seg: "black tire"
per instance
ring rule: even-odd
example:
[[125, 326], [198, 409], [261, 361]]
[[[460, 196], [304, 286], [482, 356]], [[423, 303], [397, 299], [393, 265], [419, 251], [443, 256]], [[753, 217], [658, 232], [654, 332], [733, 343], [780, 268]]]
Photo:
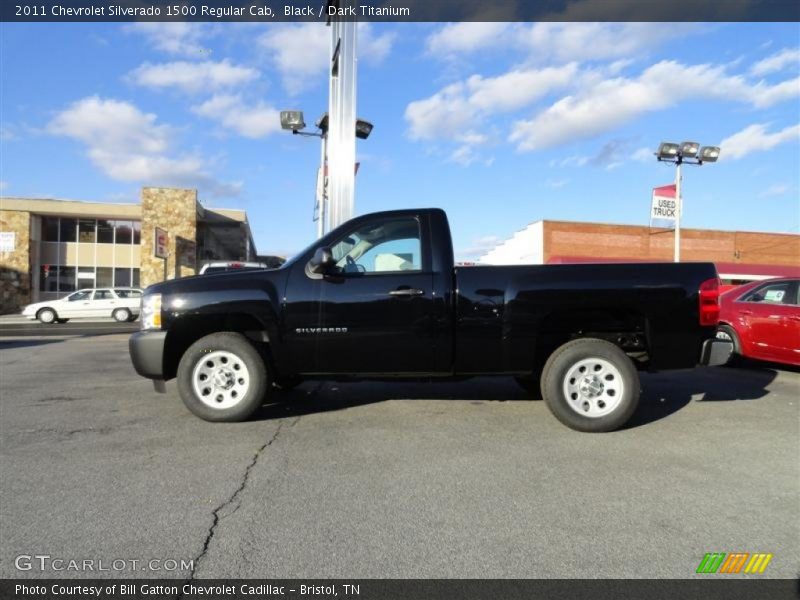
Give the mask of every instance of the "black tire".
[[718, 338], [730, 340], [733, 344], [733, 351], [729, 359], [726, 364], [726, 366], [733, 366], [742, 365], [743, 357], [741, 350], [741, 342], [734, 328], [726, 324], [718, 325], [717, 334]]
[[122, 323], [130, 321], [132, 314], [130, 310], [126, 308], [118, 308], [113, 310], [112, 314], [112, 318], [118, 323]]
[[52, 324], [58, 322], [58, 316], [55, 310], [48, 307], [46, 307], [41, 309], [37, 312], [36, 317], [41, 323], [48, 324]]
[[60, 318], [56, 320], [56, 323], [62, 324], [66, 323], [71, 319], [65, 318]]
[[533, 375], [527, 376], [518, 376], [513, 378], [519, 386], [524, 390], [531, 399], [542, 400], [542, 395], [540, 383], [540, 373], [534, 373]]
[[[190, 346], [181, 358], [177, 373], [178, 390], [185, 405], [195, 415], [207, 421], [218, 422], [237, 422], [245, 420], [253, 414], [263, 403], [271, 384], [269, 371], [265, 362], [258, 350], [241, 334], [232, 332], [222, 332], [207, 335]], [[221, 354], [235, 355], [242, 363], [231, 362], [229, 371], [238, 364], [245, 367], [249, 382], [239, 398], [235, 399], [235, 404], [221, 408], [211, 406], [218, 389], [213, 385], [209, 386], [212, 390], [204, 400], [195, 390], [193, 382], [195, 371], [205, 368], [203, 363], [207, 358]], [[211, 359], [210, 364], [215, 365], [215, 359]], [[220, 363], [217, 369], [225, 369]], [[222, 390], [224, 394], [232, 393]]]
[[303, 379], [298, 376], [287, 376], [285, 377], [280, 377], [275, 380], [274, 385], [277, 388], [282, 391], [289, 391], [293, 389], [302, 383]]
[[[566, 426], [582, 432], [606, 432], [616, 430], [627, 422], [636, 410], [640, 395], [640, 384], [638, 374], [632, 360], [620, 349], [608, 341], [592, 338], [584, 338], [569, 342], [556, 349], [549, 358], [544, 368], [541, 383], [544, 399], [553, 415]], [[583, 395], [583, 391], [570, 386], [585, 387], [588, 395]], [[596, 367], [601, 367], [598, 377], [593, 371]], [[568, 398], [566, 389], [575, 389]], [[598, 416], [586, 416], [594, 412]], [[608, 365], [608, 371], [601, 365]], [[586, 371], [578, 371], [582, 366]]]

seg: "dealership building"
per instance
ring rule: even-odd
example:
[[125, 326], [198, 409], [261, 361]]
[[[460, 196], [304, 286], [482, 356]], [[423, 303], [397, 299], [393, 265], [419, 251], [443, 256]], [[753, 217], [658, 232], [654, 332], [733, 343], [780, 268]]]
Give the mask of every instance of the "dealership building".
[[[542, 220], [530, 224], [480, 257], [477, 263], [495, 265], [630, 262], [667, 262], [673, 260], [674, 230], [638, 226]], [[732, 284], [774, 277], [800, 277], [800, 235], [792, 234], [692, 229], [681, 228], [680, 256], [682, 261], [714, 262], [724, 284]]]
[[123, 286], [143, 287], [167, 279], [195, 274], [199, 265], [208, 260], [254, 260], [256, 252], [246, 213], [242, 210], [209, 208], [199, 204], [196, 190], [146, 187], [142, 189], [140, 204], [6, 197], [0, 198], [0, 314], [16, 312], [27, 303], [58, 298], [80, 288]]

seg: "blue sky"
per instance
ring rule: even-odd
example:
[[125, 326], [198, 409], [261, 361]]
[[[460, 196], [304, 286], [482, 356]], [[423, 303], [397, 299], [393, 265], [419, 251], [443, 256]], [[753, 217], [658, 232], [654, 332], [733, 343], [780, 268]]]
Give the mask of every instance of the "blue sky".
[[[674, 167], [658, 163], [651, 154], [661, 140], [691, 140], [723, 147], [720, 163], [686, 170], [684, 180], [684, 227], [800, 232], [800, 29], [797, 24], [614, 24], [602, 23], [430, 24], [401, 23], [361, 25], [358, 114], [376, 124], [371, 138], [358, 144], [357, 212], [416, 206], [439, 206], [449, 211], [457, 257], [468, 260], [533, 220], [554, 219], [646, 224], [651, 188], [673, 181]], [[134, 202], [141, 185], [197, 186], [204, 205], [247, 209], [259, 253], [291, 254], [313, 240], [312, 208], [319, 152], [318, 141], [289, 135], [279, 129], [278, 110], [302, 108], [311, 123], [327, 108], [327, 29], [319, 23], [249, 24], [2, 24], [1, 183], [3, 195]]]

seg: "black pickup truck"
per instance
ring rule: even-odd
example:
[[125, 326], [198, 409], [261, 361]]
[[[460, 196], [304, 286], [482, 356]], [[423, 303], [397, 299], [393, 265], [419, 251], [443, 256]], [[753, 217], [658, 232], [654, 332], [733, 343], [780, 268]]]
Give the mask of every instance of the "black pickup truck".
[[731, 343], [714, 338], [719, 314], [717, 274], [713, 263], [455, 267], [449, 226], [445, 212], [436, 208], [375, 213], [357, 217], [329, 233], [278, 269], [235, 272], [163, 282], [147, 288], [142, 300], [142, 329], [129, 340], [134, 369], [164, 391], [164, 382], [175, 377], [182, 400], [195, 415], [210, 421], [244, 421], [272, 395], [308, 379], [344, 379], [451, 378], [484, 375], [512, 376], [532, 394], [541, 393], [553, 414], [565, 425], [581, 431], [610, 431], [623, 425], [637, 408], [640, 390], [638, 370], [680, 369], [725, 363], [732, 349]]

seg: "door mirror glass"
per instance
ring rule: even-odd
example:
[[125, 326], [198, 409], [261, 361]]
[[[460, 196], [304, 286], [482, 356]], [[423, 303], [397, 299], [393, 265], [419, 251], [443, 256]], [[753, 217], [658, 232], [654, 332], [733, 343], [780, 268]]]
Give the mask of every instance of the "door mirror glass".
[[308, 264], [308, 268], [310, 272], [318, 274], [323, 274], [330, 271], [335, 264], [333, 254], [330, 247], [319, 247], [315, 252]]

